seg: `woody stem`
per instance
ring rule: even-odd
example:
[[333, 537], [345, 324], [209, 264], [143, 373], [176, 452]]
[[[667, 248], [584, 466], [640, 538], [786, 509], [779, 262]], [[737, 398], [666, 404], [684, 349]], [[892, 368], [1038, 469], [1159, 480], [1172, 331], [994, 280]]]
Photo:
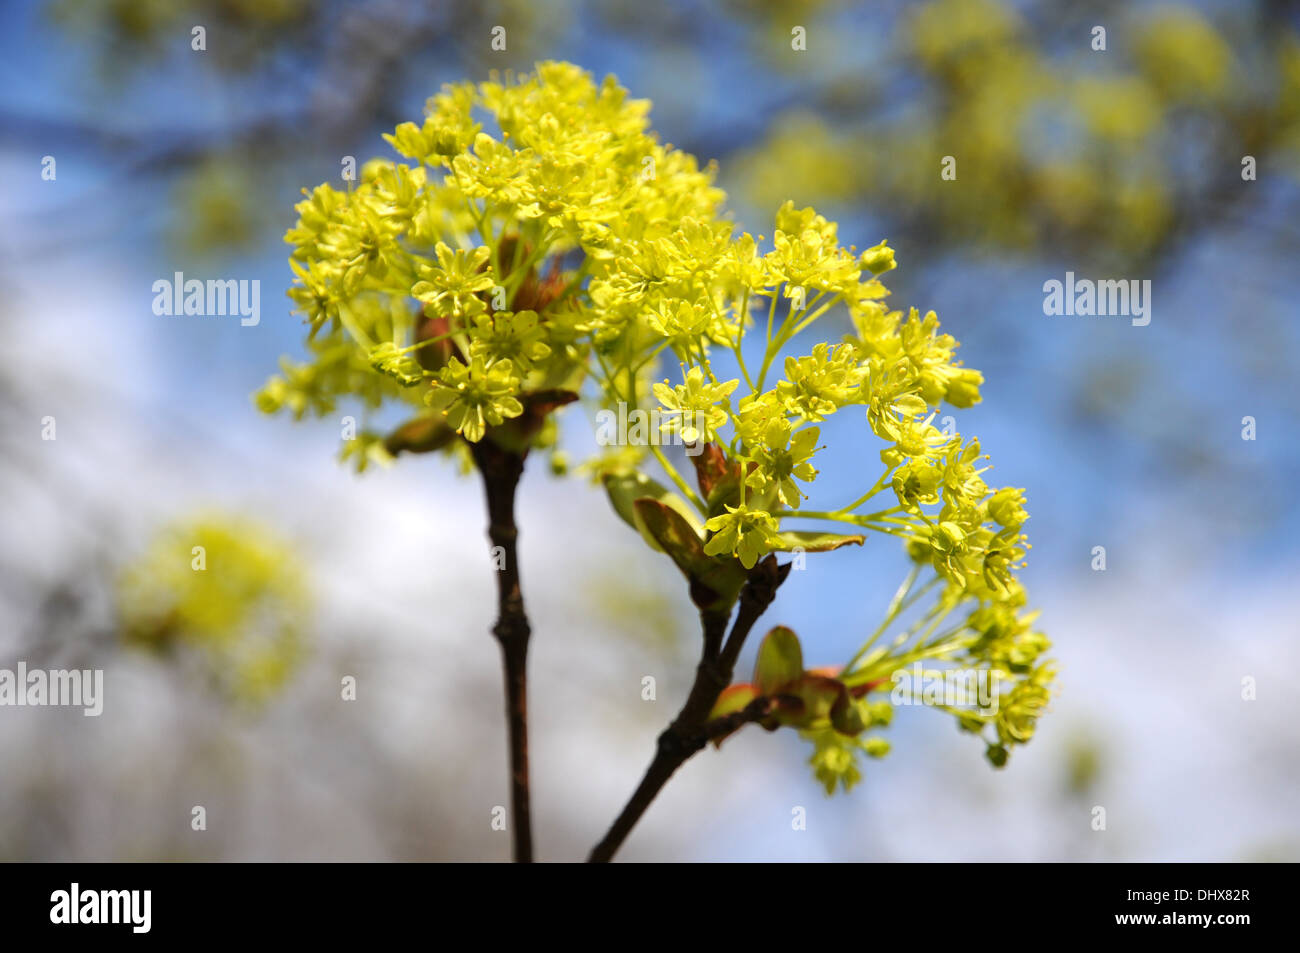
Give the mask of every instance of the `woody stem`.
[[[677, 769], [706, 746], [710, 739], [725, 733], [725, 727], [709, 721], [709, 716], [722, 692], [730, 682], [736, 661], [745, 640], [755, 623], [775, 597], [776, 591], [788, 572], [788, 566], [778, 566], [774, 557], [769, 557], [754, 569], [741, 592], [738, 610], [729, 635], [725, 634], [731, 611], [702, 610], [703, 647], [694, 682], [682, 708], [674, 720], [658, 737], [655, 754], [640, 783], [606, 834], [590, 853], [589, 862], [600, 863], [610, 861], [639, 820]], [[758, 718], [756, 709], [734, 719], [739, 723]]]
[[516, 550], [518, 533], [514, 511], [516, 490], [523, 471], [525, 454], [505, 450], [485, 439], [470, 445], [472, 456], [482, 476], [488, 508], [488, 534], [497, 566], [498, 616], [492, 632], [501, 646], [504, 676], [511, 779], [511, 812], [514, 858], [516, 862], [531, 862], [533, 857], [531, 824], [527, 726], [527, 694], [526, 665], [530, 628], [523, 601]]

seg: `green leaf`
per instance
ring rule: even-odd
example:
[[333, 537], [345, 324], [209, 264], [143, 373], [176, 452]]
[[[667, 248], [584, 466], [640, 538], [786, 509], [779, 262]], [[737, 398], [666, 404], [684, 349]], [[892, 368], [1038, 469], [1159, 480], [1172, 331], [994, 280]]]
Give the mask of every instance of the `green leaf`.
[[642, 530], [655, 548], [668, 554], [685, 574], [692, 578], [707, 568], [711, 560], [704, 552], [701, 534], [676, 508], [667, 503], [651, 497], [642, 496], [632, 501], [633, 525]]
[[777, 695], [803, 677], [803, 664], [802, 651], [797, 635], [787, 627], [779, 626], [772, 629], [760, 644], [754, 672], [754, 683], [760, 695]]
[[797, 549], [807, 552], [828, 552], [849, 545], [862, 545], [866, 538], [862, 535], [842, 535], [824, 532], [790, 531], [777, 534], [773, 548], [778, 551], [788, 552]]
[[626, 522], [639, 531], [653, 549], [657, 551], [665, 550], [647, 530], [643, 520], [638, 515], [634, 504], [637, 499], [646, 498], [657, 501], [671, 508], [686, 520], [698, 536], [703, 536], [703, 525], [688, 502], [677, 494], [641, 473], [635, 472], [626, 474], [608, 474], [604, 477], [603, 482], [611, 503], [617, 514]]
[[846, 687], [837, 680], [838, 690], [830, 711], [830, 719], [833, 727], [837, 732], [854, 738], [863, 731], [866, 727], [858, 707], [854, 702]]
[[807, 722], [806, 713], [807, 707], [801, 696], [790, 694], [774, 695], [771, 715], [760, 724], [768, 731], [776, 731], [782, 726], [804, 727]]
[[691, 522], [671, 504], [643, 496], [632, 502], [634, 525], [643, 528], [643, 533], [655, 548], [668, 554], [691, 583], [691, 597], [698, 607], [712, 609], [726, 609], [733, 605], [747, 577], [746, 571], [735, 558], [728, 556], [719, 558], [706, 555], [703, 547], [702, 530], [697, 521]]
[[688, 456], [696, 471], [697, 481], [701, 494], [708, 505], [710, 516], [723, 512], [723, 505], [738, 503], [740, 468], [738, 463], [728, 461], [720, 446], [714, 442], [706, 445], [697, 453]]
[[809, 718], [830, 718], [834, 707], [842, 698], [846, 698], [848, 693], [844, 685], [837, 679], [821, 675], [804, 675], [791, 690], [805, 701]]
[[734, 713], [743, 709], [760, 696], [752, 684], [732, 684], [722, 691], [708, 717], [709, 721]]
[[387, 436], [384, 441], [385, 450], [395, 456], [403, 452], [410, 453], [423, 453], [436, 451], [447, 445], [456, 435], [454, 431], [446, 425], [445, 420], [441, 415], [425, 415], [416, 417], [403, 424]]
[[865, 727], [846, 687], [836, 678], [807, 672], [783, 687], [782, 692], [776, 699], [778, 703], [774, 711], [774, 723], [802, 729], [824, 727], [827, 722], [839, 733], [851, 736], [859, 734]]
[[[753, 685], [746, 684], [735, 684], [729, 686], [721, 692], [711, 712], [706, 720], [711, 721], [740, 711], [745, 708], [759, 696]], [[715, 748], [720, 748], [723, 741], [735, 731], [715, 737], [712, 742]]]

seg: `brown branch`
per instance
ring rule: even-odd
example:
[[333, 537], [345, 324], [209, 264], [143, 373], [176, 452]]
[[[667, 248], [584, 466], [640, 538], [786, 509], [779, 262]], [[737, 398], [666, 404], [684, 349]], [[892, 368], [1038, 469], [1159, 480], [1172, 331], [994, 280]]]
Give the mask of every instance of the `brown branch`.
[[532, 844], [527, 729], [527, 696], [526, 663], [530, 628], [523, 601], [516, 550], [518, 533], [514, 513], [515, 496], [526, 453], [505, 450], [486, 438], [470, 445], [472, 456], [482, 476], [488, 507], [488, 535], [497, 555], [504, 557], [497, 572], [498, 613], [493, 632], [501, 647], [505, 687], [511, 778], [512, 828], [515, 862], [532, 862]]
[[744, 708], [726, 715], [708, 721], [702, 728], [706, 741], [717, 741], [725, 738], [746, 724], [760, 721], [771, 712], [774, 702], [773, 697], [761, 696], [752, 701]]
[[701, 611], [704, 643], [694, 682], [683, 707], [671, 724], [659, 735], [655, 754], [640, 783], [604, 837], [591, 852], [588, 862], [609, 862], [632, 829], [676, 770], [713, 739], [721, 737], [748, 721], [761, 718], [759, 701], [765, 706], [769, 700], [759, 699], [742, 711], [710, 721], [708, 717], [722, 691], [730, 683], [736, 661], [746, 638], [756, 622], [775, 597], [777, 590], [788, 574], [789, 564], [779, 566], [771, 554], [755, 567], [741, 592], [738, 611], [724, 646], [721, 640], [729, 613]]

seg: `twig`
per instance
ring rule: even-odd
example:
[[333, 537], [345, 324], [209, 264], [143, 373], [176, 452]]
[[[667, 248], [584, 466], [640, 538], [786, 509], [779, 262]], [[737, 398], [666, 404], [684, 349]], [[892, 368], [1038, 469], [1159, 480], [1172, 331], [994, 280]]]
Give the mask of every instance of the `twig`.
[[471, 453], [482, 476], [487, 501], [489, 539], [502, 559], [497, 575], [498, 613], [493, 632], [501, 647], [504, 673], [511, 781], [512, 825], [515, 862], [532, 862], [532, 845], [527, 727], [527, 693], [526, 664], [530, 627], [523, 603], [516, 549], [518, 533], [514, 515], [515, 493], [523, 470], [525, 454], [502, 449], [488, 438], [470, 445]]
[[749, 703], [745, 708], [709, 721], [702, 728], [708, 742], [725, 738], [746, 724], [759, 721], [766, 717], [772, 710], [775, 700], [769, 696], [760, 696]]
[[724, 646], [722, 639], [729, 613], [701, 611], [704, 644], [694, 683], [681, 710], [671, 724], [658, 736], [656, 752], [639, 785], [604, 837], [591, 852], [588, 862], [609, 862], [632, 829], [676, 770], [713, 739], [724, 736], [748, 721], [758, 720], [766, 710], [768, 699], [759, 699], [739, 712], [710, 721], [708, 717], [722, 691], [730, 683], [735, 664], [745, 640], [753, 626], [775, 597], [776, 591], [788, 574], [790, 565], [778, 565], [774, 556], [769, 556], [755, 567], [741, 592], [738, 611]]

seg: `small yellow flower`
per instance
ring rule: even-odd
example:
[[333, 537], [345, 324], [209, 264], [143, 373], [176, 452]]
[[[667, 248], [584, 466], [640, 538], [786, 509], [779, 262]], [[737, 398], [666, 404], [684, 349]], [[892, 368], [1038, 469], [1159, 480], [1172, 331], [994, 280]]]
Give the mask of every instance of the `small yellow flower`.
[[666, 381], [654, 385], [653, 392], [660, 402], [670, 412], [662, 425], [664, 432], [679, 432], [686, 443], [710, 442], [717, 438], [717, 429], [725, 424], [728, 418], [726, 410], [716, 405], [737, 388], [739, 381], [733, 380], [722, 383], [706, 383], [702, 367], [696, 366], [687, 371], [684, 385], [673, 387]]
[[486, 364], [502, 360], [512, 361], [519, 375], [526, 374], [536, 362], [542, 361], [552, 353], [546, 342], [546, 330], [540, 323], [536, 312], [528, 310], [515, 313], [505, 311], [478, 315], [470, 332], [470, 357], [482, 357]]
[[772, 551], [776, 542], [778, 523], [767, 511], [750, 509], [745, 503], [736, 507], [726, 506], [726, 512], [705, 522], [705, 529], [713, 534], [704, 547], [705, 555], [735, 554], [746, 569], [752, 568], [761, 557]]
[[499, 361], [488, 366], [481, 357], [472, 358], [468, 366], [453, 357], [440, 373], [438, 381], [425, 399], [429, 405], [443, 411], [449, 426], [471, 442], [482, 440], [488, 426], [498, 426], [507, 418], [519, 417], [524, 408], [515, 395], [520, 382], [510, 361]]
[[490, 248], [480, 246], [471, 250], [459, 249], [455, 251], [440, 241], [435, 248], [438, 264], [434, 266], [423, 266], [421, 272], [425, 280], [416, 283], [411, 289], [411, 295], [425, 304], [431, 315], [451, 314], [456, 316], [481, 313], [486, 307], [476, 294], [491, 290], [496, 282], [489, 268]]

